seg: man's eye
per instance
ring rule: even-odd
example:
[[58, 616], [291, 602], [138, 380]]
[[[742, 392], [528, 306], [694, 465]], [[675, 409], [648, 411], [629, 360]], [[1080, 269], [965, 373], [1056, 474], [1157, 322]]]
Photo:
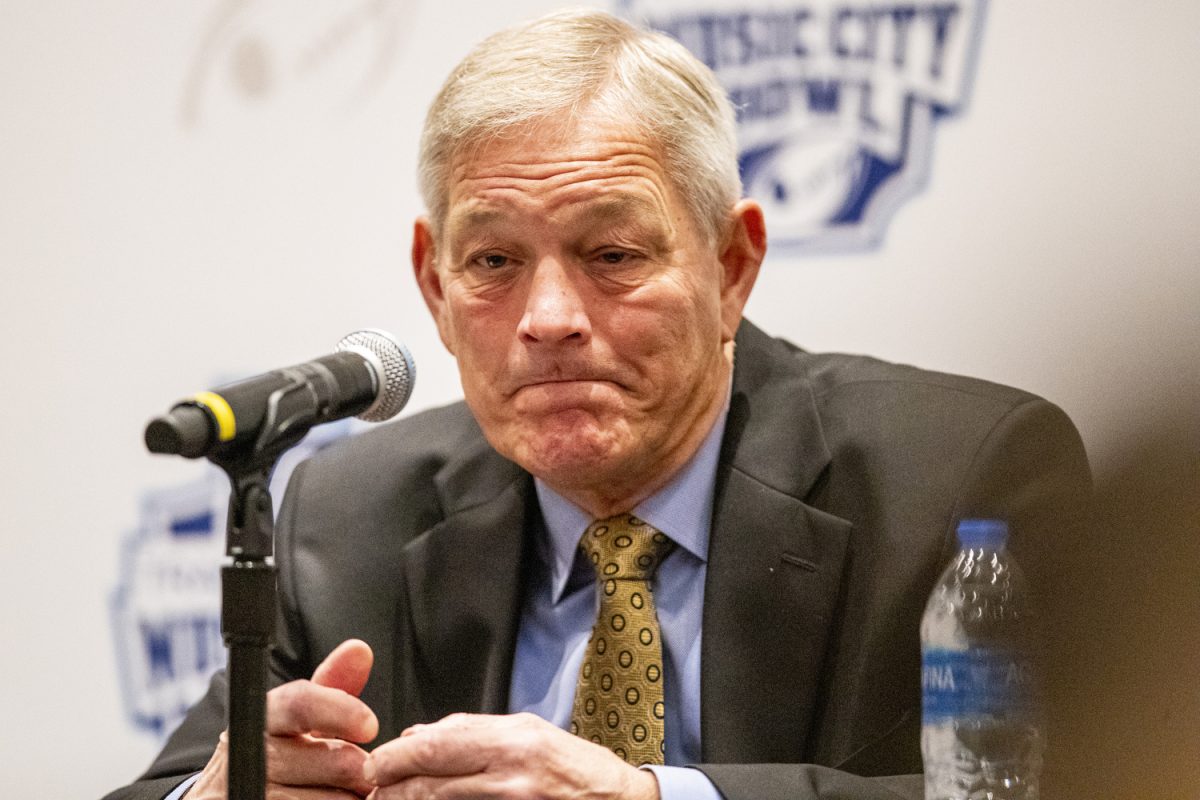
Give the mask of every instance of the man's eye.
[[630, 254], [620, 251], [607, 251], [600, 254], [600, 260], [607, 264], [614, 265], [624, 263], [628, 258]]
[[507, 256], [496, 254], [487, 254], [478, 258], [477, 262], [490, 269], [499, 269], [508, 265], [509, 261]]

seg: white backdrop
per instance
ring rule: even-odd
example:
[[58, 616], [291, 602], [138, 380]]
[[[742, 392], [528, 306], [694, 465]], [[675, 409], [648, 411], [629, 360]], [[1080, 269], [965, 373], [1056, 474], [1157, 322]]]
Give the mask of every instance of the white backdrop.
[[[411, 220], [420, 211], [414, 176], [419, 120], [443, 76], [472, 43], [498, 27], [554, 7], [554, 3], [395, 2], [197, 2], [0, 0], [0, 323], [3, 472], [0, 610], [0, 788], [6, 796], [94, 797], [138, 774], [158, 746], [125, 720], [106, 602], [118, 579], [119, 548], [147, 491], [197, 479], [201, 465], [148, 456], [140, 445], [143, 424], [175, 399], [225, 376], [257, 372], [324, 354], [344, 332], [368, 325], [395, 330], [420, 364], [412, 411], [456, 399], [457, 378], [420, 301], [407, 264]], [[1200, 214], [1200, 5], [1169, 0], [1008, 2], [990, 4], [970, 107], [937, 127], [930, 185], [896, 214], [882, 248], [862, 255], [769, 260], [747, 314], [761, 326], [812, 349], [862, 352], [1019, 385], [1055, 400], [1077, 420], [1106, 498], [1094, 548], [1080, 554], [1082, 595], [1061, 599], [1077, 607], [1081, 624], [1080, 679], [1100, 700], [1080, 709], [1079, 741], [1108, 797], [1195, 797], [1200, 780], [1200, 686], [1192, 668], [1200, 653], [1200, 239], [1195, 232]]]

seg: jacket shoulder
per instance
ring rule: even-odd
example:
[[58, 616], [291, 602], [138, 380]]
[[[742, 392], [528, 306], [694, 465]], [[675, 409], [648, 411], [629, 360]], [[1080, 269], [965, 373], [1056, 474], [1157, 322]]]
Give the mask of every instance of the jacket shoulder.
[[[1072, 471], [1086, 475], [1086, 458], [1078, 433], [1066, 414], [1054, 404], [1030, 392], [981, 379], [918, 368], [867, 356], [838, 353], [812, 353], [750, 327], [739, 334], [737, 367], [741, 368], [740, 384], [758, 421], [746, 431], [780, 463], [815, 449], [827, 453], [829, 488], [852, 485], [856, 492], [870, 487], [872, 496], [889, 495], [903, 507], [916, 501], [918, 484], [926, 503], [931, 492], [947, 498], [960, 495], [977, 478], [993, 483], [996, 463], [1010, 470], [1014, 461], [1024, 460], [1047, 466], [1069, 456]], [[782, 434], [792, 428], [801, 431], [790, 438]]]
[[1028, 391], [979, 378], [927, 369], [907, 364], [888, 361], [873, 356], [835, 352], [817, 353], [807, 351], [783, 339], [771, 339], [777, 357], [785, 358], [805, 377], [817, 400], [835, 398], [843, 394], [870, 395], [874, 393], [944, 395], [957, 394], [980, 401], [1009, 407], [1042, 399]]

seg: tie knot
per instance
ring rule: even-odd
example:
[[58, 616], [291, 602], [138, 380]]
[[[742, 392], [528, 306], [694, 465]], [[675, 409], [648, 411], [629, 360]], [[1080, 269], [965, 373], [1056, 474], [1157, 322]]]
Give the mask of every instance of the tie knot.
[[667, 536], [643, 521], [629, 514], [622, 514], [594, 522], [588, 527], [580, 541], [580, 547], [589, 558], [601, 580], [649, 580], [661, 561], [670, 551], [674, 544]]

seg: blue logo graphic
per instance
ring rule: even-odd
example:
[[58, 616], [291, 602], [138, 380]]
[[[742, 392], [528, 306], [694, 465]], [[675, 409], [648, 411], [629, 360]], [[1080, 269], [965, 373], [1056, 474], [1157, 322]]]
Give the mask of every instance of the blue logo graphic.
[[[164, 739], [181, 721], [188, 708], [204, 694], [212, 673], [226, 664], [226, 651], [220, 631], [220, 567], [225, 561], [226, 518], [229, 490], [225, 474], [205, 462], [203, 477], [193, 483], [149, 492], [143, 497], [138, 528], [123, 540], [118, 585], [111, 596], [110, 609], [122, 694], [132, 726]], [[348, 420], [315, 428], [303, 442], [284, 456], [272, 477], [271, 490], [277, 511], [288, 478], [297, 463], [350, 432], [354, 423]]]
[[966, 104], [983, 26], [986, 0], [951, 0], [924, 2], [853, 0], [810, 0], [777, 3], [722, 0], [699, 4], [691, 0], [625, 0], [619, 4], [624, 15], [675, 37], [716, 72], [737, 108], [741, 171], [747, 194], [763, 203], [772, 232], [772, 245], [796, 253], [856, 251], [878, 246], [896, 209], [924, 187], [929, 174], [934, 127], [938, 120], [961, 111]]

